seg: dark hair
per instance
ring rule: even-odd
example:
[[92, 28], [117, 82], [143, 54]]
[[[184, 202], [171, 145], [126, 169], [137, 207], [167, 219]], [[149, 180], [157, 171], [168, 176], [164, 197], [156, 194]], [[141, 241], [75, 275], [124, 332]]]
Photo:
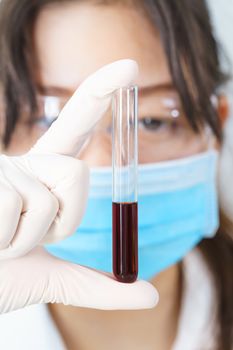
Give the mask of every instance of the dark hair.
[[[147, 13], [148, 17], [155, 25], [160, 34], [174, 84], [181, 98], [184, 110], [193, 129], [198, 132], [203, 123], [207, 123], [220, 141], [222, 136], [220, 123], [218, 115], [210, 100], [210, 98], [226, 80], [226, 76], [221, 72], [218, 56], [218, 47], [212, 32], [208, 11], [205, 0], [146, 0], [138, 2]], [[39, 12], [45, 5], [53, 3], [63, 3], [68, 0], [2, 0], [0, 4], [0, 43], [1, 47], [0, 66], [0, 78], [2, 86], [5, 111], [5, 130], [3, 140], [5, 147], [9, 144], [11, 136], [22, 112], [26, 107], [32, 119], [36, 110], [35, 85], [31, 68], [34, 59], [31, 35], [33, 24]], [[216, 236], [210, 240], [203, 240], [199, 245], [200, 250], [202, 251], [215, 279], [215, 283], [219, 301], [218, 310], [219, 327], [218, 350], [230, 350], [233, 342], [232, 326], [233, 322], [233, 282], [232, 277], [233, 255], [233, 246], [231, 234], [225, 227], [230, 225], [223, 225]], [[98, 3], [111, 3], [115, 0], [105, 0]], [[132, 6], [137, 2], [130, 1]]]

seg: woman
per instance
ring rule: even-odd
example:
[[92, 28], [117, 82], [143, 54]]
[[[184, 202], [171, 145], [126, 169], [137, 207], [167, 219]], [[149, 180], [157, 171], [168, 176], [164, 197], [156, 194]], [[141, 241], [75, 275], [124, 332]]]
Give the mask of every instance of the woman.
[[[232, 349], [232, 234], [230, 220], [224, 218], [217, 234], [218, 221], [215, 178], [218, 150], [221, 146], [222, 128], [227, 109], [225, 98], [216, 94], [226, 79], [219, 66], [216, 43], [212, 33], [205, 2], [184, 0], [178, 2], [164, 1], [52, 1], [6, 0], [1, 3], [0, 27], [2, 52], [1, 59], [1, 76], [5, 116], [2, 120], [2, 136], [4, 152], [9, 155], [23, 154], [31, 148], [83, 80], [105, 64], [129, 57], [139, 63], [139, 73], [136, 78], [137, 65], [132, 61], [120, 61], [104, 68], [84, 82], [50, 129], [26, 156], [14, 158], [3, 157], [1, 161], [2, 183], [8, 199], [14, 190], [10, 206], [18, 216], [16, 221], [8, 209], [4, 229], [10, 233], [2, 244], [1, 261], [2, 298], [1, 311], [8, 311], [34, 303], [53, 302], [90, 307], [86, 309], [52, 303], [47, 314], [41, 318], [41, 306], [2, 316], [3, 339], [15, 316], [17, 328], [21, 319], [31, 324], [31, 317], [37, 321], [36, 332], [44, 336], [37, 335], [32, 346], [32, 336], [23, 337], [23, 329], [16, 337], [18, 347], [38, 348], [99, 349]], [[150, 281], [158, 290], [160, 297], [158, 306], [150, 310], [127, 311], [122, 309], [143, 309], [153, 307], [157, 301], [156, 293], [149, 284], [141, 282], [129, 285], [116, 283], [108, 274], [102, 274], [71, 264], [78, 263], [99, 270], [110, 271], [109, 196], [107, 204], [101, 193], [95, 198], [92, 193], [102, 183], [108, 188], [109, 171], [107, 167], [111, 164], [110, 119], [108, 112], [92, 130], [109, 103], [109, 95], [114, 89], [135, 82], [139, 87], [139, 186], [139, 204], [141, 208], [139, 214], [139, 277]], [[80, 226], [87, 189], [87, 170], [83, 162], [77, 163], [69, 157], [77, 155], [92, 168], [89, 202], [84, 218]], [[47, 247], [48, 251], [66, 261], [54, 259], [40, 248], [32, 249], [41, 242], [55, 241], [72, 233], [79, 224], [78, 233], [65, 240]], [[9, 337], [2, 347], [11, 349]], [[119, 309], [122, 311], [102, 311], [93, 309]], [[45, 329], [51, 330], [52, 336], [46, 338]], [[47, 277], [42, 284], [42, 270]], [[43, 327], [38, 326], [39, 320], [43, 320]], [[39, 198], [36, 204], [32, 197]]]

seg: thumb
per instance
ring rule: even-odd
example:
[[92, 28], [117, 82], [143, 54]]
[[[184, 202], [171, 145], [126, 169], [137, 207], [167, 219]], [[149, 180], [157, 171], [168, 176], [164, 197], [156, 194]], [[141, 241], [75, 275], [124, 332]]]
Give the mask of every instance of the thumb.
[[142, 309], [153, 308], [158, 302], [158, 294], [155, 288], [148, 281], [139, 280], [131, 284], [121, 283], [117, 281], [109, 274], [92, 269], [84, 266], [78, 265], [57, 259], [56, 270], [53, 281], [53, 286], [51, 290], [48, 290], [49, 294], [49, 302], [64, 303], [62, 304], [91, 308], [106, 310]]
[[128, 59], [124, 59], [105, 66], [86, 79], [80, 86], [62, 110], [58, 118], [49, 129], [37, 142], [29, 153], [56, 153], [64, 155], [75, 156], [81, 148], [87, 137], [101, 117], [107, 109], [111, 100], [111, 94], [118, 88], [132, 84], [137, 75], [138, 67], [135, 61]]

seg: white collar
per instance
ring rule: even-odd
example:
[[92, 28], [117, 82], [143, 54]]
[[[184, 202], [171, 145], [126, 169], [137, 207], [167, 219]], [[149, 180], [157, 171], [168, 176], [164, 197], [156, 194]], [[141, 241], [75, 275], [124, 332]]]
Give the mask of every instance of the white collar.
[[181, 311], [176, 340], [172, 350], [198, 350], [203, 349], [208, 350], [214, 348], [215, 337], [216, 317], [217, 312], [215, 300], [213, 280], [207, 265], [200, 251], [196, 248], [185, 257], [183, 267], [184, 265], [184, 289], [183, 293]]

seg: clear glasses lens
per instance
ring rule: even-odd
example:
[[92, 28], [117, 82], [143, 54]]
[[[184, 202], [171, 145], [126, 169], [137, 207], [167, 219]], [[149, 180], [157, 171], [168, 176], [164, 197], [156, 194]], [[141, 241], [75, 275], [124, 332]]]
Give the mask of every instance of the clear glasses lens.
[[55, 96], [48, 96], [38, 95], [37, 99], [38, 107], [38, 114], [37, 112], [38, 117], [35, 119], [35, 123], [36, 123], [38, 127], [49, 128], [52, 123], [56, 120], [59, 114], [67, 101], [67, 99]]
[[[188, 122], [187, 118], [182, 109], [180, 99], [177, 93], [173, 91], [171, 92], [160, 92], [154, 93], [151, 97], [141, 99], [142, 103], [140, 105], [140, 91], [139, 94], [138, 124], [138, 151], [139, 163], [151, 163], [182, 158], [207, 150], [210, 135], [203, 127], [203, 132], [197, 133], [192, 129]], [[67, 101], [67, 99], [54, 96], [39, 96], [38, 100], [39, 110], [38, 117], [35, 122], [35, 126], [46, 131], [57, 117]], [[111, 127], [111, 115], [107, 115], [103, 119], [97, 126], [95, 132], [92, 136], [93, 139], [96, 133], [103, 134], [103, 132], [110, 137]]]

